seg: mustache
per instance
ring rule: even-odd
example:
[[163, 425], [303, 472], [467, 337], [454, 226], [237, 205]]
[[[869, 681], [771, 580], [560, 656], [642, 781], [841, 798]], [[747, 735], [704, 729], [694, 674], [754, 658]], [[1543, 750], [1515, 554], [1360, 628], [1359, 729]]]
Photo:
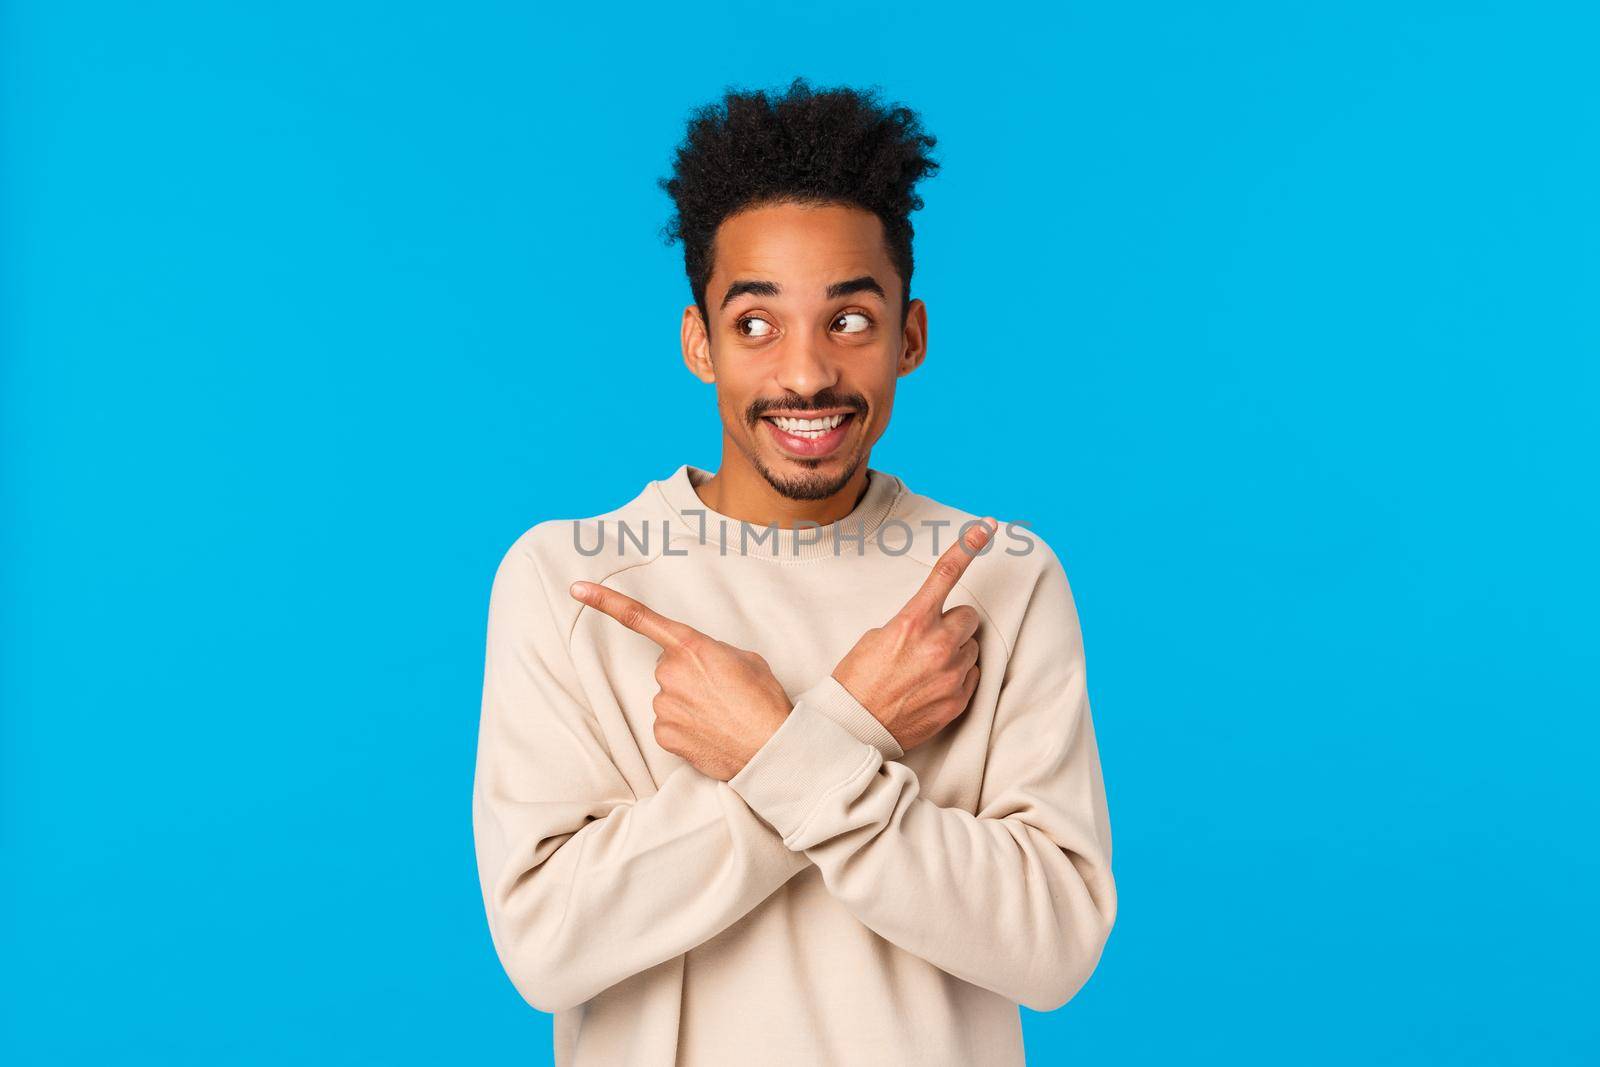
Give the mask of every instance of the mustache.
[[757, 398], [747, 407], [745, 415], [748, 423], [752, 425], [768, 412], [776, 410], [795, 411], [806, 411], [844, 408], [858, 414], [866, 412], [868, 405], [864, 397], [854, 393], [843, 393], [825, 389], [807, 398], [792, 395], [782, 398]]

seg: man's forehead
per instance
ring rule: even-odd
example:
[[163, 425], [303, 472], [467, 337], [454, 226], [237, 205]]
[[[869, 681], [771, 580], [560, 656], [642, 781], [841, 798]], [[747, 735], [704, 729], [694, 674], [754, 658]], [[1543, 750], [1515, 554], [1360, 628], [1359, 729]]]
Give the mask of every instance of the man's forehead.
[[719, 228], [713, 250], [712, 288], [724, 287], [733, 280], [757, 280], [775, 283], [785, 294], [821, 296], [829, 285], [864, 276], [876, 277], [887, 289], [898, 281], [890, 261], [881, 223], [871, 212], [834, 207], [809, 209], [785, 206], [789, 209], [757, 209], [728, 218]]
[[862, 276], [881, 276], [888, 268], [886, 257], [874, 257], [866, 255], [827, 255], [800, 257], [787, 257], [780, 254], [766, 255], [728, 256], [717, 261], [713, 275], [725, 282], [736, 278], [770, 281], [784, 287], [794, 285], [824, 288], [839, 281]]

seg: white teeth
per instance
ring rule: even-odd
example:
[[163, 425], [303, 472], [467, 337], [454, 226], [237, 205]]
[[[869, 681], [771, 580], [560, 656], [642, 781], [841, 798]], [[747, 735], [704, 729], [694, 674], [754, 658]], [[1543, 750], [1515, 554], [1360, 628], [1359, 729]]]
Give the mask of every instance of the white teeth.
[[844, 413], [831, 416], [807, 419], [786, 417], [776, 417], [771, 419], [779, 428], [788, 433], [807, 438], [816, 438], [837, 427], [845, 417]]

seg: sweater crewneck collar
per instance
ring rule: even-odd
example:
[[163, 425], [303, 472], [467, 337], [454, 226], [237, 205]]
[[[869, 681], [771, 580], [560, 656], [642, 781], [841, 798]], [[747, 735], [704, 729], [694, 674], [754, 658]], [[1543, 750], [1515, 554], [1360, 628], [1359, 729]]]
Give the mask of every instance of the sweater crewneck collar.
[[690, 539], [724, 555], [739, 555], [782, 563], [864, 553], [905, 488], [897, 477], [869, 467], [866, 491], [850, 513], [831, 525], [805, 524], [792, 528], [766, 526], [725, 516], [704, 504], [695, 489], [711, 478], [712, 473], [685, 463], [667, 478], [654, 483], [680, 526], [689, 532]]

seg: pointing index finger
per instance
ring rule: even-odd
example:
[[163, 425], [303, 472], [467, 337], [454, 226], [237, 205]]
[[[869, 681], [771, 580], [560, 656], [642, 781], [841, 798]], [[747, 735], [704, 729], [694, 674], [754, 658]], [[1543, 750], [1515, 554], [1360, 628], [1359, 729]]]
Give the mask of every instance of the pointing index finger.
[[906, 606], [906, 611], [942, 612], [944, 603], [976, 556], [983, 551], [997, 527], [997, 522], [991, 517], [985, 517], [980, 523], [974, 524], [942, 553], [922, 585]]
[[612, 618], [624, 626], [650, 639], [664, 649], [681, 644], [685, 638], [697, 632], [693, 628], [662, 615], [634, 598], [592, 582], [578, 581], [571, 585], [569, 592], [577, 600]]

